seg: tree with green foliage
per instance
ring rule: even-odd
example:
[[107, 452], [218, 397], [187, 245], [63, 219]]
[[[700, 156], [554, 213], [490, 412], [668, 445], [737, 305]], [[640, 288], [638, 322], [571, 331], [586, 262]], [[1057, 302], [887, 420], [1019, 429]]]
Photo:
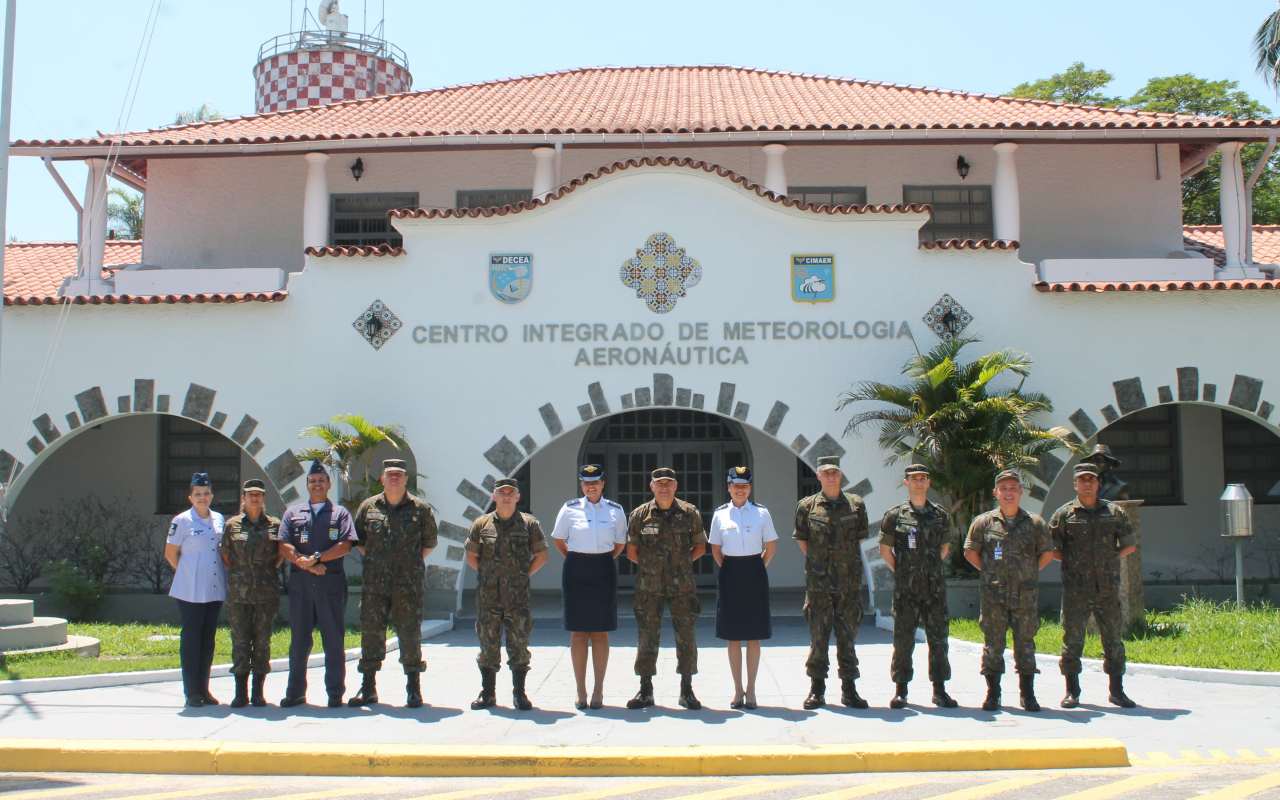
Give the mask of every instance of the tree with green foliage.
[[1114, 76], [1103, 69], [1090, 70], [1081, 62], [1075, 62], [1062, 73], [1016, 86], [1009, 92], [1009, 96], [1056, 102], [1109, 107], [1116, 107], [1123, 103], [1122, 98], [1107, 95], [1100, 91], [1114, 80]]
[[116, 231], [117, 238], [137, 240], [141, 240], [143, 236], [144, 208], [144, 199], [142, 195], [133, 195], [118, 187], [112, 187], [107, 194], [120, 198], [121, 202], [109, 202], [107, 212], [109, 229]]
[[205, 121], [210, 121], [223, 119], [221, 113], [212, 107], [208, 102], [204, 102], [201, 106], [195, 109], [179, 111], [175, 116], [174, 125], [182, 125]]
[[[871, 403], [881, 406], [858, 412], [848, 421], [844, 435], [855, 436], [868, 426], [877, 426], [879, 447], [887, 453], [885, 464], [907, 461], [924, 464], [930, 470], [933, 488], [954, 520], [957, 535], [963, 535], [974, 517], [991, 507], [994, 478], [1003, 469], [1036, 470], [1042, 456], [1057, 450], [1080, 451], [1079, 439], [1065, 427], [1042, 428], [1033, 421], [1038, 416], [1052, 411], [1052, 402], [1043, 394], [1023, 390], [1033, 362], [1027, 354], [1008, 349], [990, 353], [966, 363], [959, 360], [962, 349], [981, 340], [976, 337], [957, 337], [909, 359], [901, 370], [907, 381], [898, 385], [869, 381], [858, 382], [853, 391], [842, 394], [836, 409]], [[1017, 385], [999, 390], [992, 385], [1000, 378], [1018, 378]], [[952, 548], [954, 564], [964, 569], [959, 545]]]
[[[328, 423], [303, 429], [300, 433], [301, 438], [317, 437], [324, 441], [324, 447], [303, 449], [296, 457], [298, 462], [317, 460], [337, 472], [348, 486], [361, 487], [350, 497], [344, 497], [341, 502], [353, 512], [365, 498], [383, 492], [381, 480], [372, 476], [371, 462], [375, 449], [385, 441], [398, 450], [407, 448], [403, 427], [395, 424], [376, 425], [360, 414], [338, 414]], [[415, 472], [409, 472], [409, 490], [417, 495], [417, 477], [424, 477]], [[345, 430], [338, 426], [345, 426], [351, 430]]]
[[1254, 36], [1253, 46], [1258, 74], [1280, 95], [1280, 9], [1268, 15], [1263, 21]]

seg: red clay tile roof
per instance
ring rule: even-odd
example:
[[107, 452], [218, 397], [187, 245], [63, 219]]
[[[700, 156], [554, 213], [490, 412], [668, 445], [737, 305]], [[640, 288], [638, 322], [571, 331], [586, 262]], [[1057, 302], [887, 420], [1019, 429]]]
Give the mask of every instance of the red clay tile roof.
[[1021, 247], [1018, 240], [985, 239], [977, 240], [968, 239], [966, 240], [946, 240], [927, 242], [920, 242], [919, 248], [929, 250], [1015, 250]]
[[[1184, 247], [1198, 250], [1214, 260], [1216, 266], [1222, 267], [1226, 264], [1222, 226], [1218, 225], [1201, 225], [1197, 226], [1184, 226]], [[1253, 230], [1253, 261], [1262, 264], [1280, 264], [1280, 225], [1254, 225]]]
[[1072, 282], [1052, 283], [1041, 281], [1033, 284], [1037, 291], [1044, 293], [1083, 292], [1162, 292], [1185, 291], [1236, 290], [1269, 290], [1280, 289], [1280, 281], [1270, 280], [1215, 280], [1213, 281], [1148, 281], [1126, 282]]
[[[55, 295], [63, 280], [75, 274], [77, 258], [77, 242], [6, 242], [4, 249], [4, 294], [7, 299], [13, 297], [42, 297]], [[104, 261], [108, 264], [124, 264], [139, 263], [141, 256], [141, 240], [107, 240]]]
[[1280, 120], [1241, 120], [1082, 106], [836, 77], [771, 71], [723, 65], [584, 68], [398, 94], [332, 104], [85, 139], [16, 141], [14, 147], [99, 146], [114, 142], [124, 147], [258, 143], [468, 135], [696, 133], [755, 131], [802, 131], [988, 129], [1030, 130], [1147, 129], [1275, 129]]
[[317, 257], [336, 256], [343, 256], [352, 257], [356, 256], [373, 257], [389, 256], [394, 257], [404, 255], [406, 251], [401, 247], [393, 247], [384, 244], [375, 246], [336, 246], [306, 247], [303, 254]]
[[[286, 290], [269, 293], [198, 294], [141, 296], [131, 295], [107, 295], [75, 296], [69, 299], [73, 305], [147, 305], [170, 304], [203, 304], [207, 303], [226, 304], [254, 302], [279, 302], [285, 300], [289, 294]], [[52, 296], [38, 297], [11, 297], [5, 296], [4, 302], [6, 306], [26, 306], [57, 305], [68, 302], [68, 298]]]

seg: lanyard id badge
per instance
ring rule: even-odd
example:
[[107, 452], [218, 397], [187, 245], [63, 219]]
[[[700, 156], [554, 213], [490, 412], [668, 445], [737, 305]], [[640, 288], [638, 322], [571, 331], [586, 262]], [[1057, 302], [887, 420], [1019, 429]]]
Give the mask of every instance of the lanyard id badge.
[[994, 549], [994, 560], [1002, 560], [1003, 550], [1002, 545], [997, 545]]
[[908, 549], [916, 549], [917, 545], [917, 539], [915, 534], [908, 534]]

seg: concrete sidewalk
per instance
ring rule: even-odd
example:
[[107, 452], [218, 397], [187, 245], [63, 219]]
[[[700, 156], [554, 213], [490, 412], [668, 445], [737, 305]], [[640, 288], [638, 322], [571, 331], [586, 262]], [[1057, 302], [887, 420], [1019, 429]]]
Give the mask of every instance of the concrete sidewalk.
[[[473, 745], [802, 745], [953, 740], [958, 741], [1108, 737], [1119, 739], [1131, 752], [1250, 749], [1260, 754], [1280, 745], [1280, 688], [1235, 686], [1143, 677], [1131, 677], [1125, 688], [1142, 707], [1125, 711], [1106, 704], [1106, 676], [1092, 671], [1083, 675], [1084, 707], [1068, 712], [1057, 708], [1063, 685], [1059, 675], [1046, 673], [1037, 682], [1044, 713], [1029, 714], [1017, 709], [1017, 681], [1011, 671], [1004, 679], [1005, 700], [1014, 706], [995, 713], [978, 710], [985, 692], [976, 653], [954, 649], [951, 660], [955, 677], [947, 687], [963, 707], [944, 711], [930, 705], [925, 645], [917, 645], [911, 708], [896, 711], [886, 708], [893, 691], [888, 675], [891, 646], [889, 633], [863, 625], [858, 648], [863, 676], [858, 689], [873, 705], [864, 712], [834, 706], [805, 712], [807, 629], [779, 624], [764, 649], [758, 687], [759, 708], [754, 713], [728, 710], [732, 685], [722, 643], [713, 638], [713, 620], [705, 614], [699, 626], [700, 670], [694, 685], [706, 708], [692, 713], [676, 706], [678, 685], [670, 630], [665, 631], [656, 688], [659, 707], [633, 712], [621, 707], [637, 688], [633, 670], [635, 629], [615, 632], [603, 710], [578, 712], [572, 707], [575, 696], [566, 633], [541, 627], [534, 631], [530, 695], [538, 708], [527, 713], [510, 709], [510, 672], [499, 673], [499, 707], [475, 713], [467, 707], [479, 689], [475, 631], [464, 628], [434, 637], [422, 648], [429, 667], [423, 681], [426, 708], [404, 709], [404, 680], [394, 660], [384, 666], [378, 691], [385, 704], [369, 709], [330, 709], [314, 705], [293, 709], [182, 708], [180, 683], [165, 683], [0, 697], [0, 723], [5, 737], [206, 740], [256, 742], [378, 743]], [[277, 671], [267, 680], [268, 697], [275, 704], [283, 694], [286, 675]], [[312, 702], [324, 702], [321, 670], [310, 671]], [[215, 679], [212, 691], [226, 702], [232, 695], [231, 679]], [[359, 676], [349, 664], [348, 695], [358, 688]], [[838, 701], [839, 691], [834, 675], [828, 685], [828, 699]]]

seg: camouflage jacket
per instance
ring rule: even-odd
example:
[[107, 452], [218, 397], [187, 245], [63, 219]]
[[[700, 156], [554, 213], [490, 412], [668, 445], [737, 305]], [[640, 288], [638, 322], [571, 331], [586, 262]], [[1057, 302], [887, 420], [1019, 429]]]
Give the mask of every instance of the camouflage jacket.
[[880, 527], [879, 544], [891, 548], [895, 562], [894, 571], [895, 595], [921, 596], [926, 593], [945, 591], [945, 562], [941, 554], [941, 548], [950, 542], [952, 529], [949, 513], [939, 505], [927, 500], [924, 508], [917, 511], [908, 500], [886, 512]]
[[664, 511], [653, 501], [646, 502], [633, 510], [628, 518], [627, 545], [638, 549], [636, 592], [672, 595], [692, 592], [696, 590], [691, 552], [693, 547], [707, 542], [700, 513], [692, 504], [676, 499], [670, 508]]
[[226, 571], [226, 601], [233, 603], [260, 603], [278, 599], [280, 581], [276, 565], [279, 549], [275, 536], [280, 523], [280, 519], [264, 514], [255, 522], [242, 513], [227, 519], [218, 549], [229, 561]]
[[861, 542], [869, 536], [867, 512], [862, 498], [856, 494], [842, 493], [833, 501], [820, 492], [800, 501], [796, 511], [793, 538], [807, 543], [806, 564], [806, 591], [860, 592], [863, 580]]
[[1138, 544], [1128, 518], [1120, 506], [1110, 501], [1102, 500], [1092, 509], [1085, 508], [1077, 498], [1061, 506], [1053, 515], [1049, 525], [1055, 548], [1062, 552], [1062, 579], [1064, 592], [1083, 591], [1090, 594], [1119, 591], [1120, 573], [1119, 549]]
[[480, 516], [471, 525], [464, 549], [479, 556], [477, 603], [479, 607], [527, 607], [529, 603], [529, 569], [533, 556], [547, 550], [547, 544], [538, 520], [531, 515], [518, 511], [505, 521], [494, 512]]
[[390, 593], [393, 587], [411, 588], [419, 592], [424, 592], [425, 570], [422, 551], [436, 547], [438, 530], [434, 513], [426, 502], [409, 494], [396, 506], [391, 506], [383, 493], [362, 501], [354, 517], [359, 546], [364, 548], [363, 563], [363, 587], [366, 592]]
[[1000, 508], [978, 515], [972, 522], [964, 544], [965, 550], [981, 554], [981, 594], [983, 607], [1000, 606], [1032, 610], [1038, 609], [1039, 556], [1055, 549], [1048, 526], [1040, 516], [1019, 509], [1012, 522], [1006, 520]]

